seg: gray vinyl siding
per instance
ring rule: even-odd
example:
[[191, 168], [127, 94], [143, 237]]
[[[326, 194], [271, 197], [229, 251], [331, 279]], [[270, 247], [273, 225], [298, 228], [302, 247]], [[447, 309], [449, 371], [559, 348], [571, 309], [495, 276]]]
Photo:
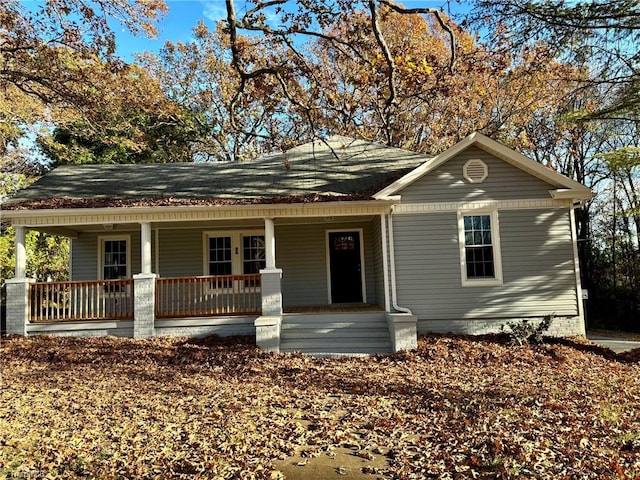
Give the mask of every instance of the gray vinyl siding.
[[98, 245], [99, 237], [105, 236], [126, 235], [130, 236], [131, 242], [130, 248], [131, 256], [131, 274], [134, 275], [140, 272], [141, 268], [140, 259], [140, 231], [119, 231], [117, 232], [81, 232], [76, 239], [72, 239], [72, 243], [71, 254], [72, 258], [71, 263], [72, 270], [71, 275], [71, 280], [95, 280], [100, 278], [98, 252]]
[[578, 315], [569, 212], [565, 209], [540, 210], [499, 211], [499, 220], [503, 273], [503, 285], [487, 287], [462, 287], [456, 213], [408, 215], [393, 216], [398, 300], [400, 305], [409, 307], [420, 319], [429, 320], [533, 317], [550, 314], [561, 316]]
[[316, 225], [300, 226], [276, 226], [276, 267], [283, 269], [282, 286], [284, 306], [313, 305], [328, 304], [325, 234], [324, 227]]
[[371, 223], [342, 223], [299, 225], [276, 226], [276, 267], [283, 269], [282, 288], [284, 306], [324, 305], [328, 304], [326, 230], [346, 231], [363, 228], [361, 243], [364, 249], [365, 267], [365, 276], [367, 300], [371, 304], [375, 295], [375, 290], [372, 233]]
[[204, 229], [161, 229], [158, 231], [160, 258], [158, 275], [165, 278], [173, 277], [194, 276], [199, 276], [204, 274], [203, 240]]
[[[550, 198], [549, 190], [557, 188], [492, 155], [477, 147], [471, 147], [399, 192], [404, 203], [455, 202], [489, 200]], [[472, 158], [480, 158], [488, 165], [488, 176], [483, 183], [472, 184], [463, 179], [463, 165]]]
[[77, 238], [71, 240], [72, 244], [71, 251], [71, 264], [72, 270], [70, 276], [72, 280], [94, 280], [98, 278], [98, 254], [97, 235], [90, 233], [80, 233]]

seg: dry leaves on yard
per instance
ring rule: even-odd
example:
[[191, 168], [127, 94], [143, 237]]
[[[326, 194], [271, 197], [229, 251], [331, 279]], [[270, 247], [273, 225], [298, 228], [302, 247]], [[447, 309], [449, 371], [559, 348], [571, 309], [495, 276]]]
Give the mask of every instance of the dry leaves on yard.
[[57, 478], [281, 478], [274, 464], [300, 451], [330, 456], [336, 448], [348, 448], [361, 459], [386, 456], [386, 468], [363, 468], [363, 478], [536, 478], [635, 479], [640, 477], [640, 351], [618, 356], [584, 342], [562, 340], [543, 346], [508, 347], [499, 337], [471, 338], [432, 336], [419, 339], [419, 350], [387, 357], [321, 359], [292, 354], [269, 354], [256, 349], [251, 338], [210, 338], [203, 341], [171, 338], [140, 340], [108, 338], [78, 339], [44, 337], [3, 339], [0, 409], [0, 471], [6, 475]]

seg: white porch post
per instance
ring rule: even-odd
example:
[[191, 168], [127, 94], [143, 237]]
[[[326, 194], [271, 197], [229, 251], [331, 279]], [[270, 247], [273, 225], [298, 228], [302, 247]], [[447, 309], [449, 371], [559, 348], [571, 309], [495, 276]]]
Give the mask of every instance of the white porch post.
[[265, 249], [266, 265], [266, 269], [270, 270], [275, 269], [275, 234], [274, 219], [270, 218], [265, 218]]
[[262, 310], [262, 316], [255, 319], [256, 335], [256, 342], [259, 347], [265, 350], [278, 352], [280, 344], [280, 334], [283, 311], [281, 285], [282, 273], [281, 269], [276, 268], [275, 255], [275, 227], [273, 218], [265, 218], [265, 269], [260, 270], [261, 278]]
[[151, 248], [151, 226], [149, 222], [143, 222], [141, 225], [141, 273], [133, 276], [134, 284], [134, 330], [133, 334], [134, 338], [145, 338], [155, 335], [155, 281], [156, 275], [152, 273]]
[[28, 323], [29, 313], [29, 285], [35, 281], [26, 277], [26, 229], [22, 226], [15, 226], [15, 273], [14, 278], [6, 280], [6, 332], [9, 334], [27, 335], [26, 327]]
[[21, 279], [25, 278], [26, 270], [26, 232], [24, 226], [15, 226], [15, 273], [14, 278]]
[[141, 273], [146, 274], [152, 273], [151, 239], [151, 225], [149, 222], [141, 223]]

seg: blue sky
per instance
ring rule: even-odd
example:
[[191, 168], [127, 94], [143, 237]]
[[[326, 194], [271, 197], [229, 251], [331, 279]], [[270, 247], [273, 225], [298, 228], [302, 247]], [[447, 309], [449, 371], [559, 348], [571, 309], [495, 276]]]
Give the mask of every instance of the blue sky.
[[166, 41], [179, 42], [177, 41], [187, 42], [192, 36], [192, 30], [200, 20], [204, 20], [207, 25], [213, 27], [217, 21], [225, 17], [226, 13], [224, 0], [170, 0], [166, 2], [169, 8], [167, 15], [158, 23], [158, 36], [154, 39], [149, 39], [138, 37], [134, 37], [124, 29], [116, 30], [117, 36], [117, 45], [118, 53], [127, 61], [133, 60], [133, 54], [145, 51], [157, 52], [163, 46]]
[[[165, 0], [169, 8], [169, 12], [158, 24], [158, 35], [156, 39], [137, 38], [132, 36], [126, 31], [120, 27], [114, 25], [117, 35], [118, 53], [127, 61], [132, 61], [135, 53], [146, 51], [156, 52], [168, 41], [175, 42], [179, 41], [188, 42], [192, 36], [192, 30], [201, 18], [211, 28], [215, 27], [216, 21], [226, 18], [225, 0]], [[464, 1], [460, 2], [453, 0], [404, 0], [403, 4], [409, 8], [424, 7], [443, 8], [445, 12], [457, 13], [468, 9]], [[244, 2], [236, 0], [236, 9], [239, 14], [244, 7]]]

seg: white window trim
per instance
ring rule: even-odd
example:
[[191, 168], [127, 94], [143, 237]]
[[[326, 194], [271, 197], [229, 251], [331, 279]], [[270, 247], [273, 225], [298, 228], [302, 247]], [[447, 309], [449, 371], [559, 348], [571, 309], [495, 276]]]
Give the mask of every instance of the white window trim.
[[325, 230], [326, 263], [327, 281], [328, 304], [332, 304], [331, 285], [330, 251], [329, 238], [330, 233], [355, 231], [359, 232], [360, 240], [360, 250], [361, 272], [362, 299], [362, 303], [367, 303], [366, 289], [366, 285], [364, 245], [364, 239], [363, 228], [343, 228], [339, 229], [333, 229]]
[[[477, 210], [461, 210], [457, 211], [458, 227], [459, 251], [461, 278], [461, 283], [463, 287], [481, 287], [503, 285], [503, 279], [500, 238], [499, 231], [498, 211], [494, 209], [492, 210], [481, 209]], [[494, 268], [494, 278], [478, 278], [468, 279], [466, 273], [466, 256], [464, 226], [464, 216], [471, 215], [490, 215]]]
[[98, 273], [97, 278], [100, 280], [104, 280], [104, 242], [107, 240], [113, 241], [124, 240], [126, 243], [126, 255], [127, 259], [126, 270], [126, 277], [131, 279], [131, 235], [129, 234], [124, 235], [120, 234], [115, 234], [113, 235], [102, 235], [98, 236], [98, 266], [97, 264]]
[[155, 230], [154, 243], [154, 253], [155, 257], [154, 258], [155, 272], [157, 277], [160, 277], [160, 249], [159, 251], [160, 242], [159, 238], [160, 232], [160, 228], [156, 228]]
[[69, 259], [68, 266], [68, 275], [69, 281], [73, 281], [74, 280], [74, 276], [73, 253], [73, 240], [75, 239], [69, 239], [69, 254], [68, 261]]
[[242, 237], [247, 236], [258, 235], [265, 236], [265, 229], [252, 229], [250, 230], [215, 230], [203, 232], [203, 264], [202, 271], [204, 276], [209, 276], [209, 238], [214, 237], [231, 237], [231, 245], [232, 275], [243, 275], [243, 266]]

